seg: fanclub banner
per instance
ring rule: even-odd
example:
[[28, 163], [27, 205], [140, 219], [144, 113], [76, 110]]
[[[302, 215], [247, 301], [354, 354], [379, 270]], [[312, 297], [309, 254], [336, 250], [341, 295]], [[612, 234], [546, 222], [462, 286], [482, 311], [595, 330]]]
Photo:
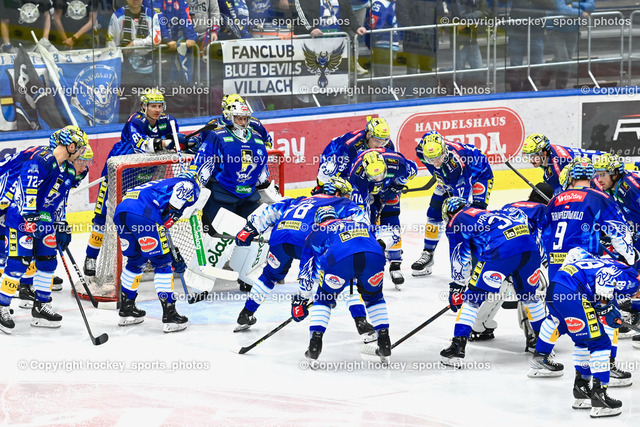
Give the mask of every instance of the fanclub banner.
[[[120, 49], [77, 50], [51, 53], [52, 63], [49, 68], [56, 71], [60, 86], [56, 85], [45, 64], [45, 60], [38, 51], [28, 53], [21, 47], [17, 54], [0, 54], [0, 131], [20, 131], [58, 128], [71, 123], [70, 113], [80, 126], [89, 126], [116, 123], [118, 117], [122, 55]], [[66, 101], [68, 109], [64, 106], [63, 97]]]
[[348, 86], [348, 64], [349, 42], [346, 36], [294, 39], [287, 40], [241, 39], [223, 43], [224, 93], [238, 93], [244, 96], [332, 94]]

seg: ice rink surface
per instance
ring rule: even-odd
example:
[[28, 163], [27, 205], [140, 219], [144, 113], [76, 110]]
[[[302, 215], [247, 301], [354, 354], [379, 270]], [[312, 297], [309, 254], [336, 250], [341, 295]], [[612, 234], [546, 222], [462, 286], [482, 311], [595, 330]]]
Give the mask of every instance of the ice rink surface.
[[[53, 305], [64, 317], [61, 329], [46, 329], [30, 327], [31, 313], [12, 304], [16, 326], [12, 335], [0, 334], [3, 368], [0, 422], [13, 425], [249, 425], [253, 426], [298, 425], [351, 425], [463, 426], [508, 425], [529, 426], [640, 425], [640, 351], [633, 349], [630, 339], [619, 341], [618, 367], [635, 372], [632, 387], [610, 389], [610, 396], [623, 400], [623, 415], [608, 419], [590, 420], [588, 411], [572, 410], [572, 341], [563, 335], [556, 347], [556, 360], [566, 365], [564, 377], [532, 380], [526, 376], [530, 354], [524, 352], [525, 338], [517, 323], [517, 310], [501, 310], [496, 318], [499, 324], [493, 341], [467, 344], [466, 369], [456, 370], [439, 365], [439, 351], [448, 345], [453, 333], [454, 314], [447, 313], [393, 350], [390, 366], [381, 365], [378, 358], [361, 354], [361, 340], [345, 304], [341, 303], [333, 310], [320, 358], [321, 370], [309, 370], [304, 355], [309, 339], [308, 322], [290, 324], [243, 356], [235, 352], [263, 336], [290, 316], [290, 303], [286, 296], [295, 291], [294, 274], [288, 275], [286, 284], [277, 286], [272, 295], [255, 314], [259, 322], [243, 334], [231, 332], [246, 297], [233, 283], [221, 283], [211, 300], [191, 305], [181, 298], [177, 310], [190, 318], [187, 330], [170, 334], [162, 333], [161, 308], [151, 282], [142, 283], [137, 305], [148, 313], [141, 325], [119, 328], [117, 312], [94, 309], [88, 302], [83, 302], [94, 336], [107, 332], [110, 340], [100, 347], [91, 344], [61, 263], [56, 274], [65, 280], [63, 291], [53, 293]], [[422, 234], [428, 197], [403, 200], [402, 222], [406, 228], [403, 235], [405, 285], [398, 292], [386, 274], [384, 288], [390, 318], [392, 343], [447, 305], [449, 276], [448, 243], [445, 238], [438, 247], [433, 275], [420, 278], [411, 277], [410, 266], [422, 251]], [[527, 190], [512, 190], [493, 193], [490, 208], [528, 197]], [[88, 235], [73, 235], [72, 250], [77, 261], [82, 263]], [[182, 287], [176, 282], [177, 293], [182, 294]]]

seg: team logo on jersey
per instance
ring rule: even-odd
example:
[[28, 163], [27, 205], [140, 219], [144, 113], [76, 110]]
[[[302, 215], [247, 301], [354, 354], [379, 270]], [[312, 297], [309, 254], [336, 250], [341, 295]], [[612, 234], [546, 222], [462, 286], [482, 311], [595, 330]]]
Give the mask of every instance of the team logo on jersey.
[[574, 317], [568, 317], [564, 319], [567, 326], [568, 331], [571, 333], [577, 333], [584, 329], [585, 325], [584, 321], [578, 318]]
[[539, 270], [538, 268], [527, 280], [527, 281], [530, 285], [535, 286], [538, 282], [541, 272], [540, 268]]
[[33, 248], [33, 238], [30, 236], [22, 236], [19, 240], [18, 242], [20, 246], [26, 249], [32, 250]]
[[318, 76], [318, 87], [325, 88], [328, 86], [328, 80], [327, 76], [336, 71], [341, 63], [345, 47], [344, 42], [332, 51], [323, 51], [317, 52], [307, 47], [306, 42], [303, 46], [303, 51], [305, 59], [305, 66], [310, 73]]
[[126, 239], [120, 239], [120, 241], [121, 251], [124, 252], [129, 248], [130, 244], [128, 240]]
[[50, 248], [56, 248], [57, 244], [56, 240], [55, 233], [53, 233], [45, 236], [42, 241], [44, 245]]
[[274, 256], [271, 252], [269, 252], [267, 257], [267, 261], [268, 265], [275, 269], [279, 268], [281, 264], [277, 258], [278, 257]]
[[73, 93], [77, 95], [71, 98], [71, 105], [77, 109], [86, 118], [89, 123], [102, 124], [107, 124], [112, 122], [119, 107], [119, 98], [118, 89], [120, 85], [119, 82], [118, 74], [115, 68], [100, 64], [85, 67], [77, 76], [73, 84]]
[[381, 285], [383, 280], [384, 275], [383, 271], [377, 273], [368, 280], [368, 283], [373, 287], [377, 287]]
[[494, 288], [498, 289], [501, 287], [504, 280], [506, 276], [499, 272], [495, 271], [485, 271], [482, 276], [484, 282], [488, 285]]
[[332, 289], [340, 289], [344, 286], [345, 280], [338, 276], [331, 274], [326, 274], [324, 277], [324, 283]]
[[152, 237], [145, 237], [137, 239], [143, 253], [144, 252], [149, 252], [155, 249], [158, 245], [158, 240]]
[[596, 289], [603, 289], [611, 286], [615, 286], [616, 282], [615, 278], [620, 275], [621, 271], [617, 268], [613, 266], [609, 266], [600, 269], [595, 277], [595, 281]]

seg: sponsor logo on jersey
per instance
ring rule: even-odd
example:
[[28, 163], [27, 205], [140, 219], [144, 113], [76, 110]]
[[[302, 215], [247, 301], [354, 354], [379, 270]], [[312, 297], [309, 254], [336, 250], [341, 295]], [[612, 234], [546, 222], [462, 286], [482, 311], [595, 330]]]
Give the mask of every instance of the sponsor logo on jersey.
[[341, 289], [345, 282], [345, 280], [338, 276], [331, 274], [325, 274], [324, 279], [324, 283], [332, 289]]
[[485, 187], [482, 183], [477, 182], [477, 183], [474, 184], [472, 190], [473, 194], [480, 194], [484, 193], [486, 188]]
[[566, 258], [567, 254], [566, 252], [562, 253], [556, 253], [552, 252], [551, 254], [550, 252], [550, 263], [553, 264], [562, 264]]
[[584, 329], [585, 325], [584, 321], [578, 318], [574, 317], [566, 317], [565, 320], [566, 325], [569, 332], [574, 334], [579, 332]]
[[343, 232], [339, 234], [339, 236], [342, 242], [344, 242], [353, 238], [360, 237], [369, 237], [369, 232], [367, 229], [361, 228], [363, 229], [356, 229]]
[[278, 259], [270, 252], [269, 252], [267, 257], [267, 261], [268, 265], [275, 269], [279, 268], [281, 264], [280, 263]]
[[571, 191], [567, 191], [556, 196], [555, 206], [572, 202], [582, 202], [586, 196], [586, 192]]
[[[628, 175], [628, 179], [636, 188], [640, 188], [640, 184], [630, 175]], [[625, 184], [624, 180], [623, 182], [623, 186]]]
[[300, 230], [301, 226], [301, 222], [299, 221], [293, 221], [287, 220], [289, 221], [282, 221], [278, 224], [277, 229], [280, 230], [286, 229], [293, 230]]
[[482, 274], [483, 281], [488, 285], [494, 288], [499, 289], [502, 285], [503, 281], [505, 277], [502, 273], [495, 271], [487, 271]]
[[520, 224], [503, 231], [503, 234], [507, 240], [509, 240], [520, 236], [529, 235], [530, 233], [528, 226], [528, 225], [524, 224]]
[[373, 287], [377, 287], [381, 285], [383, 280], [384, 274], [383, 270], [373, 276], [368, 280], [368, 283]]
[[130, 244], [128, 240], [126, 239], [120, 239], [120, 241], [121, 251], [124, 252], [129, 248]]
[[44, 245], [50, 248], [56, 248], [56, 239], [55, 234], [49, 234], [44, 237], [42, 241]]
[[33, 249], [33, 238], [30, 236], [22, 236], [19, 240], [18, 242], [20, 246], [26, 249]]
[[541, 272], [540, 268], [539, 270], [538, 268], [527, 280], [527, 281], [530, 285], [535, 286], [538, 282]]
[[152, 237], [145, 237], [137, 239], [143, 253], [144, 252], [149, 252], [155, 249], [158, 245], [158, 240]]

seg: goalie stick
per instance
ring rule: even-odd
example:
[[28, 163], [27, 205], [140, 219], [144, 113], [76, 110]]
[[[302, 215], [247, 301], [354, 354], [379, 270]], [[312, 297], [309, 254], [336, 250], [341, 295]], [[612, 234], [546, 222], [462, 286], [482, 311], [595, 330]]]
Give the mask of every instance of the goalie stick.
[[[398, 340], [393, 344], [392, 343], [391, 349], [393, 349], [406, 340], [415, 334], [434, 321], [450, 309], [449, 305], [442, 309], [437, 313], [433, 316], [414, 329]], [[370, 355], [376, 355], [377, 345], [367, 344], [363, 344], [361, 351], [362, 353]]]
[[107, 342], [109, 337], [105, 332], [97, 337], [94, 337], [91, 330], [82, 305], [79, 298], [69, 269], [66, 262], [62, 249], [58, 244], [58, 250], [71, 285], [72, 287], [72, 292], [74, 295], [76, 300], [82, 317], [89, 335], [93, 344], [97, 346], [103, 344]]
[[[261, 338], [255, 342], [248, 346], [242, 348], [238, 350], [238, 354], [244, 354], [246, 353], [272, 336], [293, 321], [293, 317], [290, 317], [271, 331]], [[307, 306], [307, 309], [311, 307], [313, 303], [309, 303]]]
[[[94, 308], [107, 309], [114, 309], [118, 308], [117, 302], [100, 302], [95, 299], [90, 291], [85, 279], [73, 257], [71, 251], [67, 247], [66, 252], [78, 276], [80, 281], [88, 296]], [[73, 290], [75, 294], [75, 286]], [[64, 262], [64, 257], [62, 257], [62, 258]]]

